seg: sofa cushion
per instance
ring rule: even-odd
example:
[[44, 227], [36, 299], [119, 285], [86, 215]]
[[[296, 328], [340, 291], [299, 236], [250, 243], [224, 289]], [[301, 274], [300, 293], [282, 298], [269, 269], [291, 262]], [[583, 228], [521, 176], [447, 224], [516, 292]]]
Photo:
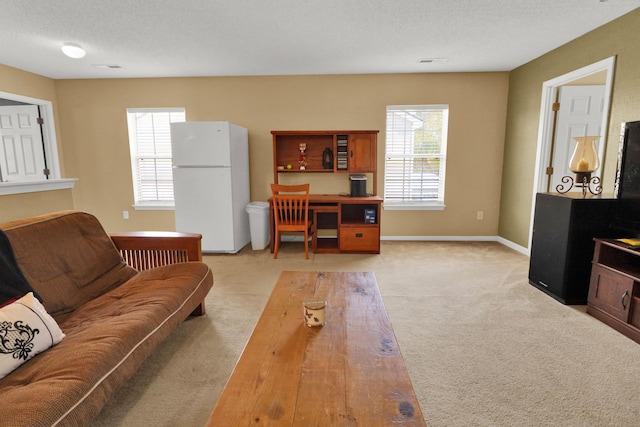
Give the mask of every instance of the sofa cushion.
[[14, 301], [30, 292], [34, 293], [38, 299], [42, 300], [33, 289], [26, 279], [18, 266], [9, 240], [5, 233], [0, 228], [0, 308], [9, 302]]
[[42, 305], [31, 292], [16, 301], [0, 309], [0, 378], [4, 377], [28, 360], [61, 341], [65, 335], [51, 316], [47, 313]]
[[207, 294], [213, 283], [212, 271], [201, 261], [164, 266], [140, 272], [121, 286], [81, 306], [76, 310], [55, 318], [68, 336], [60, 343], [24, 364], [0, 381], [0, 425], [31, 426], [74, 425], [86, 425], [123, 382], [130, 378], [155, 347], [197, 307]]
[[92, 215], [82, 212], [66, 211], [53, 214], [43, 215], [6, 224], [4, 229], [11, 243], [18, 265], [33, 288], [40, 296], [47, 311], [53, 316], [71, 311], [94, 298], [118, 286], [137, 273], [125, 264], [113, 243], [97, 219]]

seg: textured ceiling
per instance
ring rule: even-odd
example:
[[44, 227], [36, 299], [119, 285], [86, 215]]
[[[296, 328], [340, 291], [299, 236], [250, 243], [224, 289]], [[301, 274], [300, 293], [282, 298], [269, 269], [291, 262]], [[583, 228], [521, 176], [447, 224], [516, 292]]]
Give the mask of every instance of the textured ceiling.
[[[48, 1], [0, 0], [0, 63], [56, 79], [142, 77], [389, 73], [502, 71], [511, 70], [640, 6], [640, 0], [305, 0], [52, 0]], [[86, 49], [87, 55], [81, 59], [68, 59], [59, 50], [64, 41], [78, 43]], [[446, 59], [429, 63], [419, 63], [422, 58]]]

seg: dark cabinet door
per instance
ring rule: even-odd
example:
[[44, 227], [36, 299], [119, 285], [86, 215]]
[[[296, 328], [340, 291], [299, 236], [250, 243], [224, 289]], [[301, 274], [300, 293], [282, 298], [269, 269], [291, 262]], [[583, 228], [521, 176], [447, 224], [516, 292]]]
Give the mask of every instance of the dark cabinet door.
[[625, 323], [629, 321], [630, 306], [633, 298], [634, 278], [626, 276], [617, 272], [602, 267], [598, 265], [594, 265], [592, 275], [593, 279], [591, 285], [589, 303], [621, 321]]

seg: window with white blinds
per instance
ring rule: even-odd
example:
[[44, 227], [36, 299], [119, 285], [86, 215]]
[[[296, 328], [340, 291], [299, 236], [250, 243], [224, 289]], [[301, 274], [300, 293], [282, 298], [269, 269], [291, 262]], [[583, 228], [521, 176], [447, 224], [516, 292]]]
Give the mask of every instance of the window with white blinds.
[[387, 106], [387, 113], [385, 150], [384, 209], [444, 209], [444, 190], [448, 120], [448, 105], [418, 105], [416, 106]]
[[185, 122], [185, 110], [181, 108], [148, 109], [132, 108], [127, 111], [135, 203], [136, 207], [147, 208], [156, 207], [160, 208], [173, 206], [174, 202], [171, 145], [170, 122]]

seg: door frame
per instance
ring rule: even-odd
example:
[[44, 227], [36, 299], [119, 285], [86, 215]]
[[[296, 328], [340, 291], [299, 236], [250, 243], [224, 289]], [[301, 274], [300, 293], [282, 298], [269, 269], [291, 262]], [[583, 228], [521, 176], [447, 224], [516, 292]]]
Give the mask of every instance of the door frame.
[[50, 177], [53, 179], [60, 179], [60, 173], [58, 153], [52, 102], [50, 101], [0, 91], [0, 98], [39, 106], [41, 116], [44, 121], [42, 129], [42, 133], [45, 156], [48, 160], [48, 166], [50, 170]]
[[0, 183], [0, 195], [16, 194], [73, 188], [77, 178], [61, 178], [61, 167], [58, 152], [58, 148], [53, 110], [53, 104], [51, 101], [0, 91], [0, 98], [6, 99], [39, 106], [41, 115], [44, 121], [42, 132], [45, 154], [50, 174], [48, 179], [41, 181], [17, 182], [8, 182]]
[[[556, 92], [559, 87], [601, 71], [607, 71], [601, 128], [603, 132], [598, 154], [602, 165], [607, 142], [609, 117], [615, 64], [615, 55], [544, 82], [542, 86], [542, 94], [535, 166], [530, 219], [529, 242], [528, 248], [530, 253], [535, 210], [536, 194], [541, 191], [546, 191], [546, 162], [550, 154], [552, 137], [554, 132], [553, 123], [554, 112], [553, 107], [556, 97]], [[602, 170], [596, 174], [600, 175]]]

